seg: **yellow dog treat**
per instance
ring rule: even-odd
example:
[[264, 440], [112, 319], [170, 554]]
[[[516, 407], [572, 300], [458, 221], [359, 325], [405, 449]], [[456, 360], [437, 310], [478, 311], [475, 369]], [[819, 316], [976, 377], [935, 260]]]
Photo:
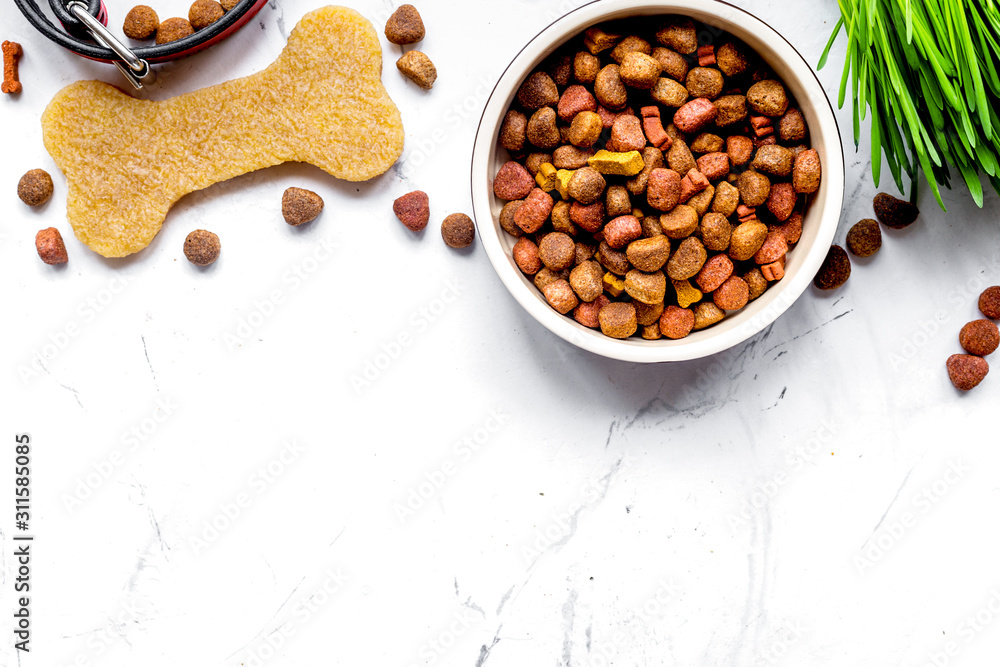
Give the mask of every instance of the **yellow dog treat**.
[[703, 297], [703, 293], [695, 287], [687, 280], [672, 280], [676, 293], [678, 304], [681, 308], [686, 308], [692, 304], [700, 301]]
[[557, 176], [557, 169], [550, 163], [545, 163], [539, 166], [538, 172], [535, 177], [537, 183], [540, 188], [548, 192], [556, 188]]
[[576, 170], [559, 169], [556, 173], [555, 178], [555, 187], [562, 198], [565, 200], [569, 199], [569, 194], [568, 190], [569, 182]]
[[633, 176], [641, 172], [646, 167], [640, 151], [618, 152], [612, 152], [602, 149], [588, 159], [589, 165], [600, 173], [608, 175]]
[[402, 153], [404, 136], [400, 113], [381, 83], [381, 52], [378, 36], [370, 22], [353, 10], [341, 7], [326, 7], [307, 14], [292, 31], [287, 45], [273, 64], [256, 74], [157, 102], [133, 99], [109, 84], [93, 81], [73, 83], [57, 93], [42, 116], [43, 143], [68, 181], [67, 215], [78, 239], [105, 257], [122, 257], [145, 248], [159, 230], [172, 205], [184, 195], [233, 177], [288, 161], [308, 162], [345, 181], [364, 181], [385, 172]]

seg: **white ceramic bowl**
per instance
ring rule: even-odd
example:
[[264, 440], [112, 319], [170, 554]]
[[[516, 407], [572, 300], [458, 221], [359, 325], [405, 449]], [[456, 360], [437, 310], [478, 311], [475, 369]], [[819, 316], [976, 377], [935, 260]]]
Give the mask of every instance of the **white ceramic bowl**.
[[[746, 11], [717, 0], [620, 0], [593, 2], [558, 19], [528, 43], [505, 70], [488, 101], [476, 136], [472, 164], [473, 207], [481, 241], [496, 272], [515, 299], [537, 320], [556, 335], [577, 346], [606, 357], [635, 362], [681, 361], [714, 354], [741, 343], [773, 322], [807, 289], [827, 254], [839, 222], [844, 193], [844, 160], [839, 132], [832, 106], [811, 66], [778, 32]], [[500, 125], [522, 81], [554, 50], [592, 25], [616, 18], [680, 14], [725, 31], [742, 40], [766, 61], [794, 97], [808, 123], [811, 145], [820, 155], [823, 173], [821, 185], [805, 214], [803, 236], [787, 258], [785, 277], [740, 311], [730, 313], [723, 321], [679, 340], [611, 339], [552, 309], [527, 277], [520, 272], [510, 255], [514, 240], [499, 227], [498, 216], [504, 202], [495, 197], [492, 190], [493, 177], [508, 157], [497, 141]]]

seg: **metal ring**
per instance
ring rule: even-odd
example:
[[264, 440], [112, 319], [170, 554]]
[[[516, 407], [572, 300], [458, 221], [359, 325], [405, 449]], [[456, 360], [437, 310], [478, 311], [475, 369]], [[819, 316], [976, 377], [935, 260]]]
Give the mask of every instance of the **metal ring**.
[[65, 8], [91, 31], [97, 41], [101, 42], [105, 46], [115, 52], [128, 66], [137, 75], [141, 77], [148, 73], [149, 65], [111, 34], [106, 27], [91, 15], [82, 3], [74, 1], [69, 3]]

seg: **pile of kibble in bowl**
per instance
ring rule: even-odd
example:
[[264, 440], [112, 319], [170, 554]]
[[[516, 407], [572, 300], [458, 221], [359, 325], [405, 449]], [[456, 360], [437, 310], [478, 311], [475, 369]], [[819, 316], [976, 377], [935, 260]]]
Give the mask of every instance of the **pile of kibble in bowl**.
[[784, 276], [785, 256], [800, 238], [804, 211], [821, 181], [819, 154], [810, 147], [805, 119], [782, 82], [754, 51], [728, 34], [678, 15], [596, 25], [568, 42], [523, 81], [501, 125], [498, 142], [510, 157], [494, 177], [494, 194], [505, 203], [498, 219], [503, 231], [517, 238], [512, 250], [513, 259], [555, 310], [613, 338], [678, 339], [722, 321], [730, 312], [740, 310]]

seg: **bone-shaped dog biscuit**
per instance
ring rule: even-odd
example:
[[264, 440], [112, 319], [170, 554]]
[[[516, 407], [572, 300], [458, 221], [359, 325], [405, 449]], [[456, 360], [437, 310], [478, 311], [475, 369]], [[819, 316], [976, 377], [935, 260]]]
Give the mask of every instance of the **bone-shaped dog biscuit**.
[[105, 257], [121, 257], [144, 249], [158, 232], [172, 205], [186, 194], [233, 177], [287, 161], [310, 162], [334, 176], [351, 181], [367, 180], [386, 171], [402, 153], [404, 137], [400, 113], [381, 83], [381, 50], [374, 26], [357, 12], [343, 7], [326, 7], [307, 14], [294, 29], [277, 61], [259, 73], [158, 102], [138, 100], [103, 82], [88, 81], [71, 84], [56, 94], [42, 116], [43, 143], [68, 181], [67, 216], [78, 239]]

